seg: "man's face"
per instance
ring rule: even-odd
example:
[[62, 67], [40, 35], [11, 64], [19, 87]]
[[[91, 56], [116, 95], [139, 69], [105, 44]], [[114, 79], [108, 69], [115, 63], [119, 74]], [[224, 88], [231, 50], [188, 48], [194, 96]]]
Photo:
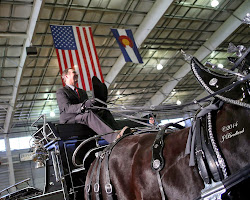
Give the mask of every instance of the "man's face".
[[71, 69], [69, 69], [68, 73], [65, 77], [66, 81], [65, 80], [66, 84], [76, 86], [78, 82], [78, 75], [75, 70]]
[[149, 118], [149, 123], [152, 124], [156, 123], [154, 122], [154, 118], [152, 117]]

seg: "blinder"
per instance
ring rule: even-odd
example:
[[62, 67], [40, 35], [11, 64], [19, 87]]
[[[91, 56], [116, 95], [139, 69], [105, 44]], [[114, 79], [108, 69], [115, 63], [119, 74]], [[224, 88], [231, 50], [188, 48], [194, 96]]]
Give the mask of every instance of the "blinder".
[[[207, 68], [201, 63], [199, 61], [197, 58], [193, 57], [191, 61], [191, 67], [194, 74], [196, 78], [203, 87], [211, 94], [216, 92], [238, 81], [238, 77], [234, 75], [222, 75], [211, 70]], [[231, 103], [242, 106], [244, 103], [248, 105], [249, 108], [250, 104], [249, 81], [250, 80], [247, 80], [243, 82], [230, 89], [226, 90], [222, 93], [220, 95], [216, 95], [218, 98], [229, 103]]]

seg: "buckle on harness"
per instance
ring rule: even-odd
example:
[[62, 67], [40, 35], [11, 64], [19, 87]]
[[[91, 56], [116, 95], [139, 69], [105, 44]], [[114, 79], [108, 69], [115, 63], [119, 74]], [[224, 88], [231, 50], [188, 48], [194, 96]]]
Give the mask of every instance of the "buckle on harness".
[[212, 200], [214, 199], [221, 200], [221, 196], [226, 192], [226, 189], [221, 181], [219, 182], [213, 182], [213, 180], [211, 184], [205, 184], [205, 188], [201, 191], [201, 195], [202, 199], [207, 200]]
[[90, 191], [91, 185], [87, 185], [86, 188], [86, 192], [89, 193]]
[[157, 159], [153, 161], [153, 167], [156, 171], [161, 165], [161, 163], [159, 159]]
[[97, 192], [95, 193], [99, 192], [99, 185], [100, 184], [96, 183], [94, 185], [94, 192]]
[[112, 185], [109, 183], [105, 185], [105, 190], [107, 194], [111, 194], [112, 192]]
[[199, 149], [201, 150], [196, 150], [195, 153], [197, 156], [200, 152], [203, 158], [205, 157], [203, 150]]

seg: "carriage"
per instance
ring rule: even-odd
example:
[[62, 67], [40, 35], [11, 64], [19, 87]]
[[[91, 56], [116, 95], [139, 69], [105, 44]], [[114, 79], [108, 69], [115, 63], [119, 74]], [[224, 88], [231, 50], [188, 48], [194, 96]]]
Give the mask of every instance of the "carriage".
[[[40, 194], [25, 199], [49, 199], [53, 198], [69, 200], [88, 199], [211, 199], [249, 199], [250, 173], [250, 133], [249, 119], [250, 115], [250, 86], [249, 81], [250, 59], [249, 48], [238, 60], [234, 60], [234, 65], [231, 70], [223, 69], [224, 75], [215, 72], [210, 68], [203, 66], [195, 57], [191, 57], [191, 67], [195, 76], [200, 83], [211, 95], [191, 103], [197, 104], [211, 97], [216, 97], [205, 107], [201, 107], [200, 111], [194, 116], [192, 127], [184, 129], [176, 124], [168, 124], [158, 129], [151, 129], [138, 128], [138, 124], [131, 124], [130, 127], [135, 127], [132, 132], [118, 139], [109, 145], [103, 143], [99, 136], [92, 136], [96, 134], [85, 125], [75, 124], [61, 124], [55, 125], [47, 122], [44, 115], [38, 119], [43, 119], [43, 123], [33, 135], [34, 141], [34, 159], [38, 167], [45, 167], [45, 178], [44, 189]], [[153, 110], [166, 111], [176, 109], [181, 106], [171, 105], [172, 106], [159, 106]], [[170, 126], [174, 126], [178, 131], [167, 131]], [[11, 195], [2, 199], [15, 199], [15, 194]], [[181, 107], [191, 105], [187, 103]], [[238, 72], [233, 71], [237, 68]]]

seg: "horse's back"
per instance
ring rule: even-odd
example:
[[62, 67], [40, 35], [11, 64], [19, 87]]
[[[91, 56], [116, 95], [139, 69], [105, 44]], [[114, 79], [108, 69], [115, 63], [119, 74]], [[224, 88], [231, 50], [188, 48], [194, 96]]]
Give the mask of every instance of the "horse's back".
[[[161, 199], [159, 186], [157, 180], [156, 172], [151, 168], [152, 152], [152, 146], [156, 136], [156, 133], [146, 133], [146, 134], [130, 136], [122, 140], [114, 149], [110, 156], [110, 171], [112, 171], [111, 177], [113, 185], [114, 185], [118, 199]], [[160, 171], [164, 189], [169, 199], [185, 199], [191, 199], [197, 197], [199, 194], [201, 187], [197, 189], [197, 184], [202, 185], [201, 179], [196, 168], [188, 166], [189, 156], [185, 155], [185, 147], [189, 129], [182, 130], [166, 134], [164, 141], [165, 143], [163, 152], [165, 165], [161, 172]], [[190, 189], [196, 186], [195, 192], [190, 193]]]

